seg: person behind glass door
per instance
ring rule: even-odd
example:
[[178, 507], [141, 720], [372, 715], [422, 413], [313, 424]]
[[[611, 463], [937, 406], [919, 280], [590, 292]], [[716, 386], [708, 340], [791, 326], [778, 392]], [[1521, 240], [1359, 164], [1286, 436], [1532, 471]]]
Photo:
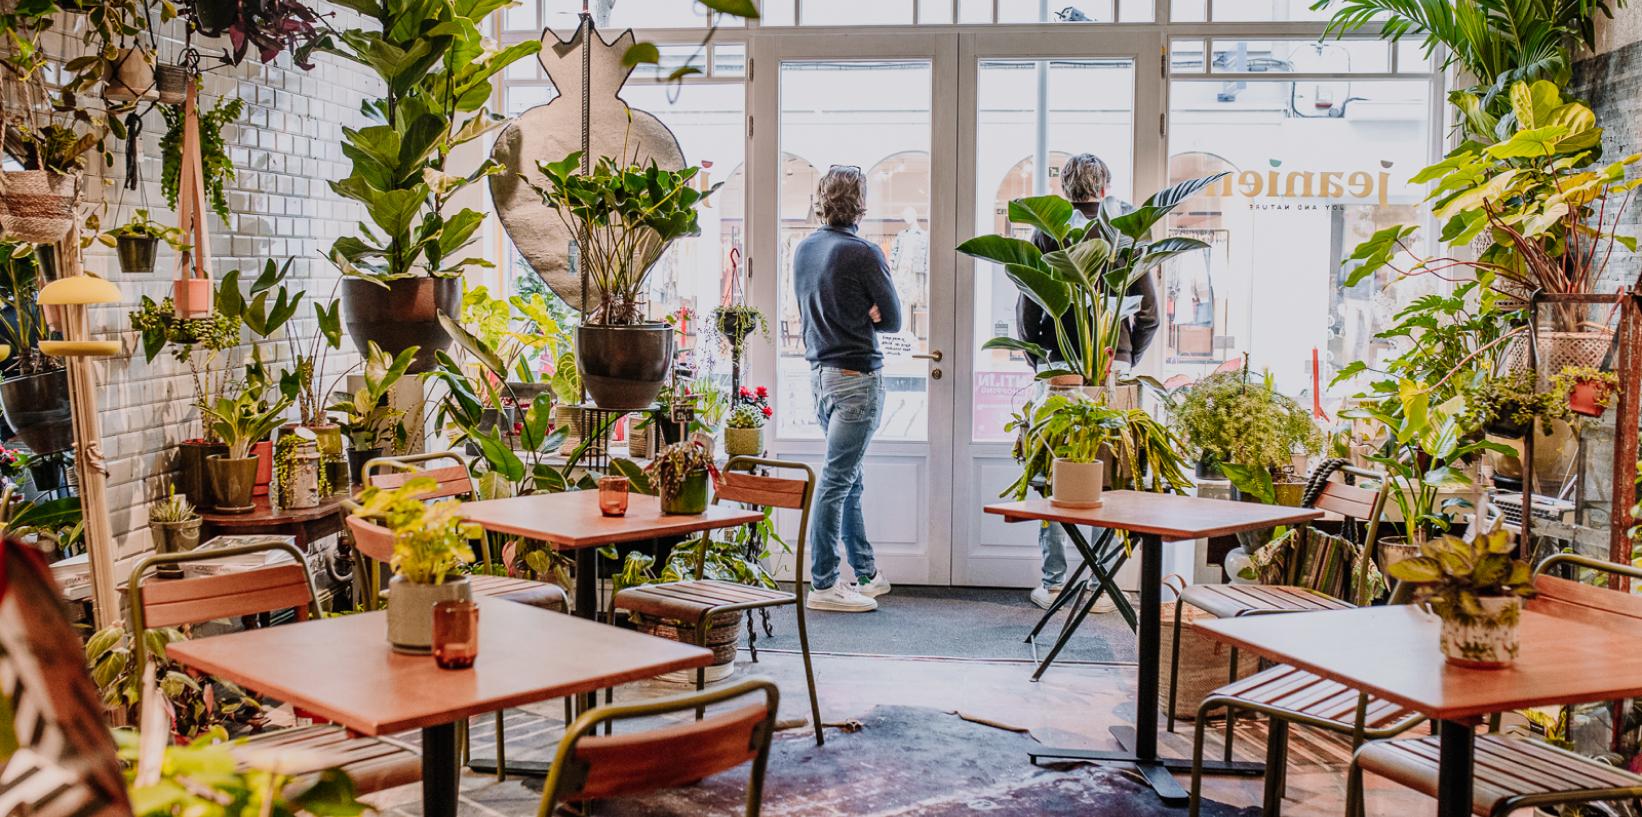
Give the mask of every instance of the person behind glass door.
[[[799, 244], [793, 254], [794, 286], [819, 423], [826, 437], [826, 457], [818, 483], [810, 525], [812, 591], [806, 598], [809, 609], [865, 613], [877, 609], [876, 598], [890, 591], [890, 584], [877, 569], [862, 516], [863, 462], [868, 443], [878, 427], [884, 395], [877, 334], [900, 331], [903, 312], [883, 252], [873, 243], [858, 236], [858, 223], [865, 210], [865, 176], [857, 166], [832, 166], [818, 183], [817, 212], [824, 224]], [[854, 575], [854, 581], [840, 581], [838, 551], [841, 544]]]
[[[1111, 174], [1105, 162], [1093, 154], [1084, 153], [1070, 157], [1063, 166], [1060, 177], [1064, 196], [1075, 206], [1074, 226], [1090, 221], [1103, 207], [1110, 217], [1133, 211], [1129, 204], [1106, 194]], [[1123, 322], [1114, 354], [1113, 372], [1121, 376], [1127, 373], [1148, 347], [1159, 325], [1159, 297], [1151, 275], [1147, 274], [1131, 286], [1126, 295], [1141, 297], [1139, 311]], [[1038, 345], [1048, 352], [1048, 360], [1031, 359], [1034, 367], [1040, 370], [1063, 367], [1067, 358], [1060, 349], [1053, 319], [1032, 300], [1022, 295], [1017, 304], [1017, 321], [1021, 339]], [[1066, 568], [1064, 535], [1058, 525], [1046, 525], [1040, 529], [1039, 540], [1042, 556], [1042, 582], [1029, 596], [1033, 603], [1044, 608], [1050, 607], [1062, 589]], [[1039, 231], [1034, 231], [1032, 242], [1045, 253], [1059, 249], [1058, 242]], [[1075, 317], [1069, 312], [1061, 318], [1068, 338], [1076, 338]], [[1110, 600], [1103, 598], [1096, 611], [1113, 610]]]

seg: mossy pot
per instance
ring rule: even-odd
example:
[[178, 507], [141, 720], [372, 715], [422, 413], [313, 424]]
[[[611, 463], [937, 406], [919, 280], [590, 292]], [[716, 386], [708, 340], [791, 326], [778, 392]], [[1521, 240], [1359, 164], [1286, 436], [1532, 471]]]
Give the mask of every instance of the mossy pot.
[[677, 487], [671, 490], [664, 486], [660, 492], [660, 502], [662, 513], [670, 515], [698, 515], [706, 512], [709, 498], [709, 476], [707, 470], [698, 470], [689, 473]]

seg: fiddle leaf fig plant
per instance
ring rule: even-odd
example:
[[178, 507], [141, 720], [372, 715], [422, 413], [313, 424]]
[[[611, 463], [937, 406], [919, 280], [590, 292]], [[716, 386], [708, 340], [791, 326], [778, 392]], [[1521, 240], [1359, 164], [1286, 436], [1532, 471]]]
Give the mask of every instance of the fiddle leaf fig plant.
[[336, 239], [329, 255], [344, 273], [379, 282], [419, 276], [456, 277], [468, 268], [493, 266], [482, 258], [461, 256], [483, 222], [485, 214], [465, 207], [447, 215], [446, 208], [456, 192], [500, 169], [488, 159], [465, 176], [446, 172], [450, 152], [498, 127], [503, 120], [484, 108], [492, 93], [491, 79], [513, 62], [540, 51], [540, 41], [529, 40], [495, 50], [484, 37], [490, 15], [508, 4], [505, 0], [338, 0], [338, 4], [357, 12], [375, 26], [348, 30], [323, 47], [375, 72], [386, 88], [384, 96], [364, 103], [364, 113], [374, 123], [364, 128], [344, 128], [342, 151], [354, 164], [348, 177], [330, 183], [335, 193], [363, 204], [370, 224], [360, 223], [360, 233]]
[[[1055, 320], [1056, 343], [1069, 366], [1039, 373], [1040, 378], [1077, 373], [1089, 385], [1105, 385], [1110, 378], [1113, 356], [1124, 320], [1139, 311], [1141, 298], [1127, 295], [1129, 288], [1167, 259], [1208, 248], [1206, 242], [1184, 237], [1150, 238], [1154, 226], [1178, 206], [1227, 174], [1223, 173], [1182, 182], [1152, 195], [1137, 210], [1111, 217], [1103, 208], [1093, 220], [1085, 220], [1069, 201], [1056, 195], [1013, 199], [1008, 206], [1009, 222], [1031, 226], [1061, 247], [1045, 254], [1033, 242], [1007, 235], [984, 235], [969, 240], [957, 247], [960, 253], [1002, 265], [1011, 283]], [[1036, 344], [1009, 337], [1000, 337], [987, 341], [982, 348], [1020, 351], [1038, 359], [1047, 359], [1048, 351]], [[1071, 330], [1061, 319], [1071, 313]]]

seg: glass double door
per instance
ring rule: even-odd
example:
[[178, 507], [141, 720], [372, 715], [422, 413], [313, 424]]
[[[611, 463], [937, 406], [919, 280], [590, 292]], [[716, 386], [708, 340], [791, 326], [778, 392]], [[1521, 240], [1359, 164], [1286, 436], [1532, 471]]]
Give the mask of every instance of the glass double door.
[[[1021, 196], [1061, 192], [1058, 168], [1073, 153], [1095, 153], [1112, 169], [1108, 193], [1125, 199], [1161, 174], [1161, 138], [1156, 135], [1162, 101], [1136, 91], [1140, 76], [1160, 76], [1161, 39], [1084, 30], [1051, 36], [964, 32], [907, 34], [804, 32], [758, 38], [754, 46], [750, 134], [754, 189], [750, 193], [752, 300], [770, 317], [770, 341], [751, 351], [751, 369], [772, 384], [777, 410], [771, 451], [819, 467], [825, 455], [792, 280], [792, 250], [821, 225], [815, 211], [817, 181], [833, 165], [859, 166], [868, 179], [866, 210], [858, 234], [881, 249], [900, 300], [901, 331], [881, 337], [886, 395], [880, 428], [865, 461], [863, 513], [880, 568], [896, 583], [1025, 586], [1035, 583], [1039, 558], [1033, 526], [1005, 525], [979, 510], [1018, 474], [1003, 426], [1032, 390], [1032, 370], [1019, 356], [980, 349], [991, 336], [1015, 333], [1016, 292], [999, 268], [956, 254], [955, 246], [977, 233], [1012, 232], [1028, 238], [1030, 229], [1007, 222], [1007, 201]], [[1140, 122], [1149, 115], [1153, 130], [1142, 140]]]

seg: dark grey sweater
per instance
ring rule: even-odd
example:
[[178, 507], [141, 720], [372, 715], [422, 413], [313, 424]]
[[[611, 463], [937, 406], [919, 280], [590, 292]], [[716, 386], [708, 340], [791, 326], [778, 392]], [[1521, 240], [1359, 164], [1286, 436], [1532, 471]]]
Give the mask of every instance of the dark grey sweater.
[[[858, 236], [855, 227], [842, 228], [825, 226], [802, 241], [794, 251], [794, 289], [802, 321], [807, 360], [815, 367], [829, 367], [864, 372], [876, 371], [883, 365], [876, 334], [896, 332], [901, 329], [902, 311], [884, 255], [876, 245]], [[868, 311], [876, 304], [882, 320], [874, 325]]]

